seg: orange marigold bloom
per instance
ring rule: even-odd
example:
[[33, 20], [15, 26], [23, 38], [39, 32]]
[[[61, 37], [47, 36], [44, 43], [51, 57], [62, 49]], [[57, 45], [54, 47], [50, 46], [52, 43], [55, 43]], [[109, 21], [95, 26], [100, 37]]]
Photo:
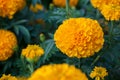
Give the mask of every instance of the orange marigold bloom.
[[36, 13], [40, 10], [43, 10], [44, 9], [43, 5], [37, 3], [35, 6], [33, 5], [30, 6], [30, 10]]
[[101, 10], [102, 15], [104, 16], [106, 20], [120, 20], [120, 4], [119, 6], [111, 4], [112, 5], [103, 5], [102, 9]]
[[31, 76], [28, 80], [88, 80], [88, 79], [84, 73], [79, 69], [75, 68], [74, 66], [70, 65], [63, 63], [65, 64], [57, 64], [45, 65], [40, 68], [37, 69]]
[[95, 78], [95, 80], [102, 80], [100, 79], [104, 80], [104, 77], [108, 75], [108, 73], [106, 69], [107, 68], [101, 67], [95, 67], [94, 69], [90, 74], [90, 76], [92, 79]]
[[40, 45], [28, 45], [27, 48], [26, 48], [22, 50], [22, 54], [21, 55], [27, 58], [28, 61], [35, 61], [36, 62], [39, 58], [42, 54], [43, 56], [44, 50], [40, 47], [38, 46]]
[[77, 57], [79, 58], [84, 57], [88, 57], [93, 55], [94, 53], [99, 51], [103, 46], [104, 41], [102, 28], [100, 27], [99, 23], [95, 20], [93, 20], [89, 18], [71, 18], [69, 19], [64, 21], [63, 24], [60, 25], [56, 31], [54, 35], [55, 45], [56, 43], [57, 48], [59, 48], [62, 52], [70, 57]]
[[24, 8], [22, 7], [24, 7], [26, 3], [25, 0], [0, 0], [0, 16], [3, 17], [9, 17], [7, 18], [12, 19], [14, 14], [18, 11], [22, 9]]
[[[61, 7], [65, 7], [66, 3], [66, 0], [53, 0], [54, 5]], [[69, 5], [72, 6], [76, 6], [78, 2], [78, 0], [69, 0]]]
[[[91, 4], [96, 8], [101, 9], [103, 5], [110, 5], [108, 4], [120, 5], [120, 0], [91, 0]], [[106, 10], [107, 10], [107, 9], [106, 8]]]
[[11, 76], [11, 74], [7, 75], [3, 74], [1, 78], [0, 79], [1, 80], [16, 80], [18, 79], [14, 76]]
[[0, 30], [0, 61], [2, 61], [6, 60], [10, 57], [11, 57], [14, 52], [14, 49], [17, 45], [17, 39], [14, 33], [11, 32], [6, 30]]

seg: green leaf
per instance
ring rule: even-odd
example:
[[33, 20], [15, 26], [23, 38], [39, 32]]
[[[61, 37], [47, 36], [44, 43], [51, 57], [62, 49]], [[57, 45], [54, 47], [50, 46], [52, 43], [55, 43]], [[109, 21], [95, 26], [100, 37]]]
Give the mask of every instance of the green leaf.
[[32, 0], [32, 3], [35, 7], [35, 4], [39, 1], [37, 0]]
[[19, 35], [19, 28], [16, 26], [13, 27], [16, 34]]
[[16, 27], [18, 27], [23, 36], [24, 39], [26, 43], [30, 43], [31, 38], [30, 35], [30, 34], [27, 28], [21, 25], [17, 25]]
[[20, 20], [18, 21], [17, 21], [11, 24], [13, 26], [21, 24], [27, 22], [27, 20]]
[[45, 49], [45, 53], [43, 59], [43, 63], [45, 61], [48, 56], [54, 45], [54, 41], [51, 39], [49, 40], [48, 40], [44, 43], [47, 43], [47, 45]]

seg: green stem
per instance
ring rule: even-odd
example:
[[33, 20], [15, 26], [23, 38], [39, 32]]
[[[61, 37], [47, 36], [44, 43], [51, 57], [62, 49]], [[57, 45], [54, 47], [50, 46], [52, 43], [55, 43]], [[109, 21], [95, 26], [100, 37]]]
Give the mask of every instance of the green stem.
[[67, 18], [69, 18], [69, 0], [66, 0], [66, 8]]
[[92, 66], [99, 60], [100, 56], [99, 54], [92, 63], [91, 66]]
[[30, 72], [31, 75], [34, 71], [34, 63], [30, 63], [28, 66], [28, 68]]
[[93, 66], [100, 58], [103, 54], [103, 52], [101, 52], [100, 55], [98, 55], [92, 63], [91, 66]]
[[100, 14], [99, 10], [96, 10], [96, 18], [99, 19]]
[[79, 60], [79, 68], [81, 68], [81, 57]]
[[23, 70], [26, 70], [26, 64], [24, 60], [24, 57], [21, 57], [22, 64], [23, 66]]
[[111, 25], [109, 33], [109, 38], [110, 48], [111, 46], [113, 35], [114, 23], [115, 22], [111, 21]]

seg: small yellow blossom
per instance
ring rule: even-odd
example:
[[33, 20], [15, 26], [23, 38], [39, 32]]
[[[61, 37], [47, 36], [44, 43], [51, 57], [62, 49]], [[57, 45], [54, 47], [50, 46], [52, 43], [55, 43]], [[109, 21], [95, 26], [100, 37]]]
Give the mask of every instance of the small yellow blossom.
[[108, 75], [108, 73], [106, 69], [107, 68], [99, 67], [95, 67], [94, 69], [90, 74], [90, 76], [92, 79], [95, 78], [95, 80], [102, 80], [100, 79], [104, 80], [104, 77]]
[[[53, 4], [59, 7], [65, 7], [66, 4], [66, 0], [53, 0]], [[69, 0], [69, 4], [70, 6], [74, 6], [75, 8], [76, 4], [77, 6], [78, 0]]]
[[0, 16], [4, 18], [5, 17], [9, 17], [7, 18], [12, 19], [14, 14], [18, 11], [24, 8], [24, 7], [26, 3], [26, 1], [24, 0], [0, 0]]
[[17, 45], [17, 39], [15, 35], [15, 34], [10, 31], [5, 30], [1, 29], [0, 32], [0, 61], [2, 61], [6, 60], [10, 57], [11, 57], [14, 52], [14, 49]]
[[14, 76], [11, 76], [11, 74], [7, 75], [3, 74], [1, 78], [0, 79], [1, 80], [16, 80], [18, 79]]
[[23, 49], [22, 50], [22, 54], [21, 55], [25, 57], [27, 57], [25, 58], [29, 61], [35, 61], [36, 62], [39, 58], [42, 54], [43, 56], [44, 50], [40, 47], [38, 46], [40, 45], [28, 45], [27, 48]]
[[43, 5], [37, 3], [35, 6], [33, 5], [30, 6], [30, 10], [36, 13], [40, 10], [43, 10], [44, 9]]
[[60, 25], [56, 31], [54, 35], [55, 45], [56, 43], [57, 48], [59, 48], [62, 52], [70, 57], [76, 57], [78, 58], [85, 57], [83, 58], [88, 57], [94, 55], [94, 53], [99, 51], [103, 46], [104, 42], [103, 32], [102, 29], [99, 24], [96, 20], [93, 20], [89, 18], [71, 18], [69, 19], [64, 21], [63, 24]]
[[64, 63], [65, 64], [57, 64], [45, 65], [40, 68], [37, 69], [31, 76], [28, 80], [88, 80], [88, 79], [84, 73], [79, 69], [75, 68], [73, 65], [69, 65]]

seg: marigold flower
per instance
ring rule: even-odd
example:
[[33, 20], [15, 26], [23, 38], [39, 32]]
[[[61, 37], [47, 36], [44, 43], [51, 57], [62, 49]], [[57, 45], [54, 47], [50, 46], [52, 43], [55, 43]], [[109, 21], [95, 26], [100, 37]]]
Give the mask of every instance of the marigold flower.
[[[66, 0], [53, 0], [54, 5], [61, 7], [65, 7], [66, 3]], [[78, 2], [78, 0], [70, 0], [69, 3], [70, 6], [76, 6]]]
[[103, 46], [104, 41], [102, 28], [100, 27], [99, 23], [95, 20], [93, 20], [89, 18], [71, 18], [69, 19], [64, 21], [63, 24], [60, 25], [56, 31], [54, 35], [55, 45], [56, 43], [57, 48], [59, 48], [62, 52], [70, 57], [77, 57], [79, 58], [84, 57], [88, 57], [93, 55], [94, 53], [99, 51]]
[[108, 73], [106, 69], [107, 68], [101, 67], [95, 67], [94, 69], [90, 74], [90, 76], [92, 79], [95, 78], [95, 80], [102, 80], [100, 79], [104, 80], [104, 77], [108, 75]]
[[[91, 4], [94, 5], [92, 6], [101, 10], [102, 6], [105, 5], [113, 4], [116, 5], [120, 5], [120, 0], [91, 0]], [[106, 8], [106, 10], [107, 10], [107, 9]]]
[[27, 48], [23, 49], [22, 50], [22, 54], [21, 55], [27, 58], [28, 61], [35, 61], [36, 62], [39, 58], [42, 54], [43, 56], [44, 50], [40, 47], [38, 46], [40, 45], [28, 45]]
[[1, 78], [0, 79], [1, 80], [16, 80], [18, 79], [14, 76], [11, 76], [11, 74], [7, 75], [3, 74]]
[[30, 10], [36, 13], [40, 10], [43, 10], [44, 9], [43, 5], [37, 3], [35, 6], [33, 5], [30, 6]]
[[31, 76], [28, 80], [40, 80], [38, 79], [45, 80], [88, 80], [85, 74], [80, 70], [71, 65], [65, 64], [66, 63], [62, 64], [57, 64], [45, 65], [40, 68], [37, 69]]
[[22, 9], [24, 8], [22, 7], [24, 7], [26, 3], [25, 0], [0, 0], [0, 16], [3, 17], [9, 17], [7, 18], [12, 19], [14, 14], [18, 11]]
[[14, 33], [10, 32], [11, 31], [3, 30], [1, 28], [0, 33], [0, 61], [2, 61], [6, 60], [10, 57], [11, 57], [14, 52], [14, 49], [17, 45], [17, 39]]
[[120, 18], [120, 4], [119, 6], [111, 4], [112, 5], [103, 5], [102, 9], [101, 10], [102, 15], [104, 16], [106, 20], [119, 20]]

